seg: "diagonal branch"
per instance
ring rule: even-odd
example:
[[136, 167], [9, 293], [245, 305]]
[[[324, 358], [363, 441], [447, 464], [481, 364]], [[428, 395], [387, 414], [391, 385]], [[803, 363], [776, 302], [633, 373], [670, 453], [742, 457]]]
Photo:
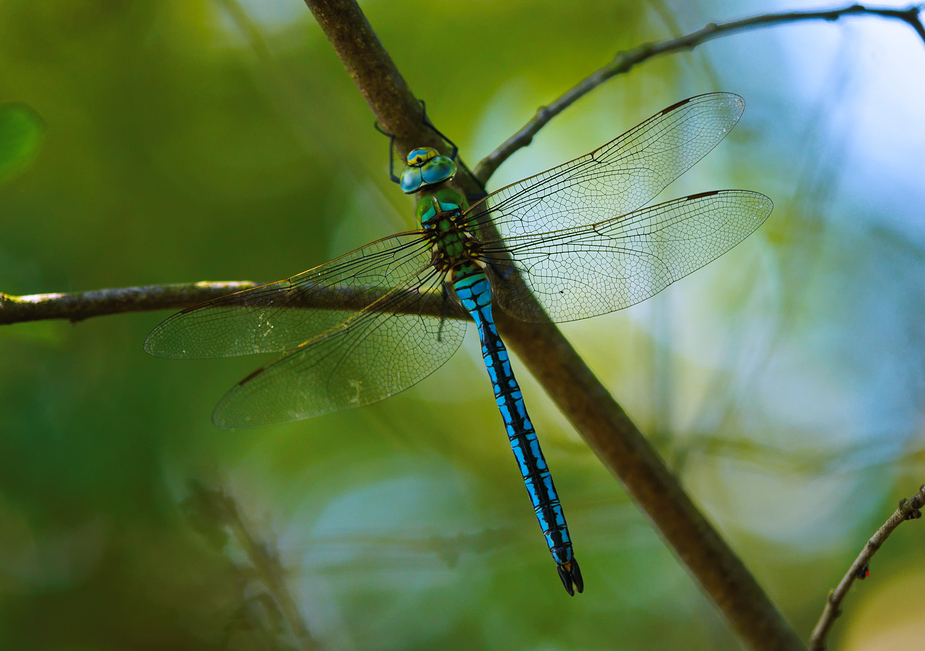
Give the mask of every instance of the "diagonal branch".
[[[740, 639], [753, 649], [803, 649], [800, 641], [738, 557], [695, 506], [647, 439], [642, 435], [555, 326], [521, 323], [499, 312], [496, 319], [504, 337], [604, 464], [622, 481], [638, 506], [652, 519], [667, 542], [727, 618]], [[403, 107], [415, 107], [418, 103], [353, 0], [305, 0], [381, 125], [395, 135], [400, 150], [434, 137], [415, 110], [409, 118], [396, 119]], [[478, 188], [472, 181], [461, 174], [464, 191]], [[395, 106], [381, 105], [394, 100]]]
[[316, 2], [306, 0], [307, 5], [349, 74], [364, 97], [384, 131], [394, 136], [394, 143], [400, 153], [406, 153], [415, 147], [431, 146], [442, 150], [445, 144], [434, 131], [425, 125], [423, 109], [400, 74], [391, 58], [383, 55], [384, 49], [358, 5], [354, 2]]
[[863, 579], [867, 577], [871, 559], [894, 530], [905, 521], [922, 518], [921, 510], [925, 504], [925, 484], [910, 498], [901, 500], [897, 509], [868, 541], [836, 588], [829, 594], [825, 608], [812, 634], [809, 647], [809, 651], [822, 651], [825, 647], [825, 640], [835, 620], [841, 614], [840, 606], [856, 579]]
[[619, 52], [609, 63], [592, 73], [551, 103], [539, 109], [534, 117], [478, 164], [474, 171], [476, 178], [485, 183], [503, 162], [520, 149], [529, 145], [536, 133], [552, 119], [579, 99], [611, 78], [627, 72], [638, 64], [660, 55], [693, 49], [701, 44], [714, 39], [749, 29], [809, 20], [834, 21], [846, 16], [863, 15], [899, 20], [909, 24], [925, 43], [925, 30], [920, 15], [925, 5], [911, 6], [906, 9], [880, 8], [870, 8], [859, 5], [851, 5], [843, 8], [823, 11], [793, 12], [768, 14], [725, 23], [711, 23], [699, 30], [671, 40], [644, 44], [630, 50]]

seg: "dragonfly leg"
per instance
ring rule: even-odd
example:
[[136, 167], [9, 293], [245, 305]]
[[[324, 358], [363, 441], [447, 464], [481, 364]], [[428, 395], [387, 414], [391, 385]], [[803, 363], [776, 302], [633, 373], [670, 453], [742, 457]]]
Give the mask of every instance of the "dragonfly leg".
[[381, 134], [389, 138], [389, 172], [390, 178], [393, 183], [400, 184], [400, 178], [394, 174], [394, 134], [388, 132], [375, 120], [374, 125], [375, 130]]

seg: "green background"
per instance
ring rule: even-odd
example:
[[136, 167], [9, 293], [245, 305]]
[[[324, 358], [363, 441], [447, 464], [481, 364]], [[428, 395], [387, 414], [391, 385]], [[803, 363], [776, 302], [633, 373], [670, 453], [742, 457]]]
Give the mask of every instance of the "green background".
[[[587, 586], [585, 594], [569, 599], [562, 589], [521, 487], [471, 330], [461, 351], [434, 375], [404, 394], [365, 409], [254, 431], [224, 432], [210, 426], [210, 413], [224, 391], [267, 359], [172, 362], [144, 355], [143, 339], [167, 312], [0, 327], [0, 649], [285, 649], [296, 644], [239, 534], [223, 537], [220, 517], [189, 502], [191, 480], [226, 492], [259, 542], [277, 556], [296, 611], [319, 649], [735, 649], [737, 644], [707, 598], [516, 359], [514, 364], [566, 510]], [[727, 37], [687, 53], [656, 58], [599, 88], [555, 120], [495, 175], [489, 190], [583, 154], [679, 99], [716, 90], [738, 91], [749, 105], [737, 129], [711, 154], [661, 197], [729, 187], [761, 191], [776, 202], [767, 224], [731, 253], [643, 305], [562, 328], [805, 639], [832, 588], [876, 527], [923, 482], [925, 192], [922, 177], [925, 47], [907, 27], [870, 18], [785, 26]], [[0, 100], [30, 106], [44, 135], [0, 181], [0, 291], [15, 295], [204, 280], [278, 280], [411, 224], [411, 205], [387, 177], [388, 147], [365, 104], [301, 1], [0, 1]], [[365, 2], [368, 18], [430, 116], [473, 165], [546, 104], [621, 50], [771, 8], [767, 3], [505, 2]], [[875, 559], [871, 578], [849, 594], [831, 649], [871, 648], [888, 638], [893, 648], [908, 648], [924, 634], [912, 605], [924, 598], [921, 523], [904, 524]]]

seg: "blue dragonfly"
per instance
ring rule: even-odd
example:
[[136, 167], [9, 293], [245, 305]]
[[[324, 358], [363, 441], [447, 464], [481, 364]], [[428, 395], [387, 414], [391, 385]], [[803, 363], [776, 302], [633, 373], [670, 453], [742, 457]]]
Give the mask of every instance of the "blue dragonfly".
[[416, 196], [418, 229], [386, 237], [288, 279], [231, 294], [185, 310], [162, 322], [145, 340], [146, 352], [164, 358], [208, 358], [283, 352], [277, 360], [246, 377], [226, 394], [214, 410], [213, 423], [220, 428], [248, 428], [303, 419], [374, 403], [409, 388], [442, 366], [461, 345], [467, 322], [457, 318], [459, 304], [476, 324], [486, 367], [513, 452], [562, 583], [570, 596], [584, 587], [559, 498], [493, 316], [493, 307], [526, 322], [564, 322], [604, 314], [641, 302], [725, 253], [758, 228], [773, 210], [768, 197], [742, 189], [706, 192], [645, 207], [657, 194], [714, 148], [736, 124], [745, 107], [741, 97], [728, 93], [713, 93], [682, 100], [585, 156], [510, 185], [470, 204], [450, 183], [456, 172], [456, 161], [428, 147], [412, 150], [399, 180], [403, 191]]

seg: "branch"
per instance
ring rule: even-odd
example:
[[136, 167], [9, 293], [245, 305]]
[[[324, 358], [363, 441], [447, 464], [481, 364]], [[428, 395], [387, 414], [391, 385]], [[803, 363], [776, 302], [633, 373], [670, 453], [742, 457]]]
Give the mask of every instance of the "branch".
[[907, 9], [869, 8], [859, 5], [852, 5], [844, 8], [824, 11], [796, 12], [770, 14], [724, 23], [710, 23], [700, 30], [672, 40], [644, 44], [630, 50], [620, 52], [606, 65], [591, 74], [551, 103], [538, 109], [537, 114], [516, 133], [498, 147], [475, 167], [474, 174], [484, 184], [505, 160], [518, 150], [529, 145], [536, 133], [552, 119], [580, 98], [614, 76], [628, 72], [636, 65], [659, 55], [692, 49], [705, 42], [751, 28], [774, 26], [779, 24], [809, 20], [834, 21], [848, 15], [870, 15], [903, 21], [910, 25], [925, 43], [925, 28], [919, 16], [925, 5], [911, 6]]
[[184, 308], [241, 290], [256, 286], [254, 282], [240, 281], [204, 282], [170, 285], [156, 285], [98, 290], [68, 293], [56, 293], [16, 296], [0, 293], [0, 325], [48, 319], [66, 319], [74, 323], [90, 317], [124, 313]]
[[[0, 325], [47, 319], [66, 319], [75, 323], [87, 318], [112, 314], [186, 308], [235, 292], [259, 286], [251, 281], [229, 281], [225, 282], [203, 282], [187, 284], [157, 285], [78, 292], [13, 296], [0, 293]], [[302, 302], [296, 305], [286, 289], [280, 288], [277, 294], [265, 292], [261, 299], [269, 306], [278, 298], [285, 298], [287, 306], [300, 309], [351, 309], [359, 311], [367, 308], [383, 297], [386, 291], [380, 288], [368, 291], [361, 286], [346, 287], [336, 285], [323, 287], [316, 291], [298, 294]], [[406, 301], [398, 312], [408, 311], [417, 314], [466, 320], [471, 318], [462, 307], [454, 304], [446, 306], [439, 293], [431, 292], [426, 301]], [[252, 299], [250, 305], [259, 305]]]
[[834, 591], [830, 592], [827, 602], [819, 621], [813, 631], [808, 651], [822, 651], [825, 647], [825, 640], [836, 618], [841, 614], [840, 606], [855, 580], [867, 578], [870, 560], [894, 530], [905, 521], [922, 518], [921, 508], [925, 505], [925, 485], [921, 485], [917, 493], [910, 498], [901, 500], [897, 509], [869, 540]]
[[[651, 444], [632, 422], [554, 325], [527, 324], [508, 317], [500, 309], [496, 315], [498, 327], [510, 347], [515, 351], [580, 434], [611, 472], [621, 480], [636, 503], [652, 520], [681, 561], [689, 568], [743, 642], [753, 649], [804, 649], [798, 638], [741, 561], [691, 501]], [[348, 0], [305, 0], [382, 126], [408, 145], [415, 146], [428, 141], [403, 140], [411, 133], [433, 138], [433, 133], [423, 124], [413, 95], [354, 1]], [[414, 108], [410, 124], [406, 115], [401, 122], [390, 123], [397, 107]], [[471, 182], [463, 173], [462, 177], [462, 184]]]
[[430, 129], [426, 127], [422, 108], [389, 56], [382, 56], [384, 48], [356, 2], [341, 0], [318, 2], [306, 0], [306, 4], [321, 27], [347, 71], [366, 100], [380, 126], [387, 132], [393, 135], [399, 152], [405, 154], [415, 147], [428, 146], [442, 149], [445, 143]]

